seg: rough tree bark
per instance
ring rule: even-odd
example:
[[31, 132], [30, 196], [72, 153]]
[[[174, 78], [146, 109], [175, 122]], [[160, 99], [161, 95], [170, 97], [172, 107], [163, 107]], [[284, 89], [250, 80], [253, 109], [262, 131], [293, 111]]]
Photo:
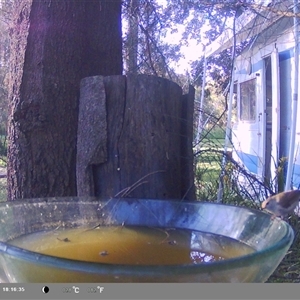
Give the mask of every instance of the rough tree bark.
[[[97, 165], [107, 161], [107, 123], [106, 100], [105, 88], [103, 81], [103, 76], [94, 76], [85, 78], [81, 81], [80, 90], [79, 116], [78, 121], [77, 150], [76, 172], [77, 180], [77, 192], [78, 196], [95, 196], [95, 187], [93, 175], [93, 165]], [[118, 124], [118, 121], [114, 123]]]
[[62, 0], [58, 1], [44, 0], [15, 0], [14, 23], [12, 27], [12, 38], [11, 51], [13, 55], [11, 63], [11, 82], [9, 98], [9, 116], [8, 177], [8, 200], [19, 198], [57, 196], [69, 196], [76, 195], [76, 145], [78, 110], [78, 100], [80, 80], [85, 77], [96, 75], [113, 75], [122, 73], [121, 9], [121, 1], [89, 0]]

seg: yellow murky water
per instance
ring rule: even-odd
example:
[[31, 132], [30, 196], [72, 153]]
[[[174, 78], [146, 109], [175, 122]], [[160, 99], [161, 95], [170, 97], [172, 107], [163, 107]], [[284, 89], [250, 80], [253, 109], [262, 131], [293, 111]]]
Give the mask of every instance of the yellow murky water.
[[199, 246], [195, 239], [200, 239], [194, 231], [179, 229], [169, 229], [142, 227], [109, 226], [105, 228], [104, 226], [93, 228], [86, 228], [66, 229], [35, 233], [18, 238], [10, 242], [11, 244], [36, 252], [53, 256], [77, 260], [92, 262], [115, 264], [154, 265], [190, 264], [215, 261], [246, 254], [252, 252], [252, 249], [244, 245], [237, 247], [237, 241], [234, 246], [229, 243], [217, 243], [215, 254], [211, 246], [208, 253], [206, 249], [197, 249], [195, 245]]

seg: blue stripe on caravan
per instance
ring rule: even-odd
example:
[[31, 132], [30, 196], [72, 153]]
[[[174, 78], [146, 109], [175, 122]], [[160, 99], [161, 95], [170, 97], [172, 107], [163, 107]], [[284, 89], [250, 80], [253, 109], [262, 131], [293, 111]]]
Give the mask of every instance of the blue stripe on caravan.
[[[283, 51], [279, 53], [279, 60], [282, 61], [290, 59], [293, 57], [294, 57], [294, 51], [293, 49], [290, 49]], [[263, 65], [263, 60], [261, 60], [257, 62], [253, 64], [252, 63], [251, 69], [251, 73], [253, 73], [257, 72], [262, 69]], [[244, 69], [242, 69], [238, 71], [237, 70], [236, 74], [248, 74], [248, 72]]]
[[255, 73], [259, 71], [260, 70], [262, 70], [263, 66], [263, 60], [261, 60], [253, 64], [252, 65], [252, 73]]
[[[252, 63], [251, 69], [251, 73], [254, 73], [262, 69], [263, 65], [263, 60], [257, 62], [253, 64]], [[242, 69], [238, 71], [237, 70], [236, 74], [248, 74], [248, 71], [244, 70], [246, 69]]]
[[292, 178], [293, 186], [298, 189], [300, 188], [300, 165], [296, 164], [294, 164], [293, 171], [293, 176]]
[[294, 57], [294, 51], [293, 49], [290, 49], [283, 51], [279, 53], [279, 60], [282, 61], [289, 59], [293, 57]]
[[254, 155], [248, 154], [241, 151], [236, 151], [236, 152], [238, 156], [242, 162], [250, 172], [257, 174], [258, 172], [258, 157]]

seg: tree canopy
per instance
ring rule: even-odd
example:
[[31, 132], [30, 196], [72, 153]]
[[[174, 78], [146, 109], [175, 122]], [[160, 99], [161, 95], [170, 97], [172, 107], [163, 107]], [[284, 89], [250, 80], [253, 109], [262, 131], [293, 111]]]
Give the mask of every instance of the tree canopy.
[[[238, 17], [246, 10], [259, 14], [262, 9], [276, 11], [273, 5], [273, 1], [241, 0], [132, 0], [124, 0], [122, 7], [123, 41], [124, 73], [135, 73], [150, 74], [165, 77], [178, 83], [182, 86], [189, 84], [200, 87], [202, 83], [203, 73], [203, 53], [199, 53], [198, 57], [190, 62], [189, 73], [179, 74], [174, 67], [174, 62], [178, 62], [183, 56], [182, 48], [188, 45], [193, 40], [204, 46], [210, 43], [220, 36], [228, 27], [232, 27], [233, 19]], [[13, 0], [1, 0], [0, 5], [0, 41], [2, 46], [0, 50], [0, 127], [6, 127], [7, 113], [7, 100], [8, 72], [10, 41], [11, 20]], [[232, 67], [231, 54], [231, 49], [228, 49], [208, 59], [208, 66], [206, 75], [214, 82], [215, 89], [221, 92], [225, 90], [228, 84]], [[237, 46], [236, 54], [240, 53], [247, 45], [247, 41]], [[176, 34], [182, 34], [179, 43], [174, 43], [171, 37]], [[283, 12], [277, 11], [278, 15]]]
[[[138, 0], [126, 0], [123, 6], [123, 19], [126, 24], [125, 29], [129, 34], [124, 36], [124, 50], [126, 66], [126, 70], [132, 69], [132, 54], [131, 52], [133, 39], [138, 45], [136, 48], [136, 71], [140, 73], [147, 73], [162, 76], [182, 83], [183, 77], [179, 74], [170, 66], [172, 62], [179, 60], [183, 55], [181, 51], [182, 46], [188, 45], [191, 39], [196, 40], [196, 43], [206, 45], [215, 40], [228, 26], [232, 26], [232, 19], [239, 16], [245, 9], [255, 9], [251, 6], [255, 0], [231, 1], [200, 1], [172, 0], [160, 1]], [[229, 76], [231, 64], [230, 49], [209, 60], [210, 67], [209, 72], [210, 77], [218, 82], [223, 87], [229, 81], [223, 78]], [[198, 60], [191, 63], [190, 81], [195, 85], [201, 84], [202, 61], [204, 53], [200, 53]], [[178, 33], [179, 29], [178, 25], [183, 25], [184, 29], [180, 43], [176, 44], [172, 44], [172, 34]], [[136, 38], [132, 39], [132, 26], [136, 26], [135, 32]]]

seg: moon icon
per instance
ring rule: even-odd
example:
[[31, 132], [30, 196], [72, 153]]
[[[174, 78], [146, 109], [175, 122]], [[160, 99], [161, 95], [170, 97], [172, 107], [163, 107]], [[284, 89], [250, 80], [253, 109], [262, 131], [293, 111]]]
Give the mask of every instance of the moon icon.
[[42, 289], [42, 292], [46, 294], [49, 292], [49, 287], [48, 286], [44, 286]]

